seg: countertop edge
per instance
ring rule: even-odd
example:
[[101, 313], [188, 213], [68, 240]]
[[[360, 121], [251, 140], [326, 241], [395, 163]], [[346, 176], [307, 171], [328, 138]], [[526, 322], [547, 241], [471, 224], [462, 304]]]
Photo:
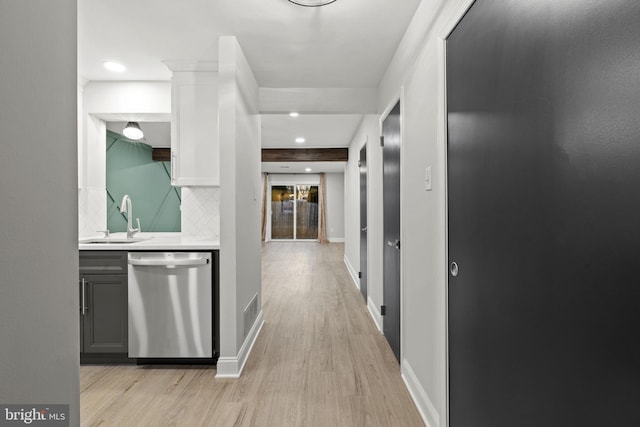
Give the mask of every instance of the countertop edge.
[[111, 250], [126, 251], [151, 251], [174, 250], [182, 251], [185, 250], [219, 250], [220, 246], [219, 242], [213, 241], [181, 241], [177, 240], [157, 241], [161, 239], [149, 239], [153, 241], [143, 241], [132, 243], [79, 243], [78, 248], [81, 251], [89, 251], [94, 250], [107, 251]]
[[168, 251], [203, 250], [205, 251], [220, 250], [219, 245], [193, 245], [189, 244], [171, 245], [138, 246], [130, 244], [79, 244], [79, 251], [108, 251], [112, 250], [133, 252], [146, 251]]

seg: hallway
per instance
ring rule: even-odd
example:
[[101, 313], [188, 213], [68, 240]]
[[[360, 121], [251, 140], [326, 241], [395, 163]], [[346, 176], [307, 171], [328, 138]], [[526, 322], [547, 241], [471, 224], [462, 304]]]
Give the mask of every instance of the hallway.
[[343, 261], [344, 245], [336, 243], [322, 245], [315, 243], [271, 243], [263, 245], [262, 272], [264, 324], [240, 380], [214, 379], [214, 368], [188, 367], [81, 366], [81, 419], [84, 426], [315, 426], [423, 426], [422, 421], [400, 377], [399, 366], [383, 336], [375, 328], [360, 294], [351, 281]]

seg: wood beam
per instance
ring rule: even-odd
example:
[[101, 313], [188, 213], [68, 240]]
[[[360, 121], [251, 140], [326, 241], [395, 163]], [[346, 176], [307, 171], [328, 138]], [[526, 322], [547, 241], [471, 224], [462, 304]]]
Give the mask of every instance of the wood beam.
[[152, 160], [157, 161], [171, 161], [171, 149], [169, 148], [153, 148], [152, 151]]
[[348, 148], [310, 148], [306, 149], [262, 149], [262, 162], [343, 162], [348, 161]]

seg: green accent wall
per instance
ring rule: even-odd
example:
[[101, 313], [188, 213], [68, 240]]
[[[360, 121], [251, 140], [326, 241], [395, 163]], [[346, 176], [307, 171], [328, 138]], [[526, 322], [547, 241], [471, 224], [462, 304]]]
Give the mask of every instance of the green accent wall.
[[145, 232], [179, 232], [181, 228], [180, 205], [181, 201], [180, 188], [171, 186], [170, 176], [171, 162], [152, 161], [152, 148], [148, 145], [141, 142], [130, 140], [120, 134], [107, 130], [106, 153], [107, 226], [111, 232], [119, 232], [126, 231], [127, 222], [126, 214], [120, 213], [119, 209], [122, 198], [125, 194], [130, 194], [133, 208], [134, 228], [136, 225], [135, 218], [140, 218], [141, 230]]

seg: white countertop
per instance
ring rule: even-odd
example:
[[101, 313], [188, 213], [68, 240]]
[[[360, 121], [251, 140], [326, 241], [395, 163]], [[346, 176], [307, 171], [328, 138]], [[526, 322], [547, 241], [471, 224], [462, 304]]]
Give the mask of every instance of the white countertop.
[[[185, 236], [180, 233], [136, 233], [133, 239], [135, 242], [121, 242], [127, 238], [125, 232], [120, 233], [111, 233], [109, 239], [105, 239], [103, 235], [98, 235], [79, 239], [79, 250], [125, 250], [129, 251], [158, 250], [216, 250], [220, 249], [220, 245], [219, 241], [209, 237], [203, 237]], [[100, 240], [100, 243], [88, 243], [93, 240]]]

